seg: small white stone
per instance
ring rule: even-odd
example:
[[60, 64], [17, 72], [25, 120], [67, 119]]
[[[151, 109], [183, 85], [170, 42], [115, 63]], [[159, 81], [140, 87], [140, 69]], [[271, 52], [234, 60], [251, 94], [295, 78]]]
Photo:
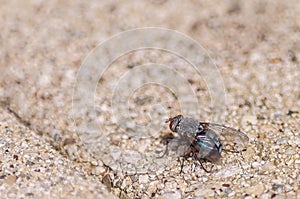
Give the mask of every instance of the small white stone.
[[276, 143], [276, 144], [281, 145], [286, 144], [288, 140], [286, 139], [288, 138], [281, 138], [277, 140]]
[[287, 155], [292, 155], [296, 153], [294, 150], [289, 149], [284, 153]]
[[208, 181], [208, 178], [205, 178], [205, 177], [201, 180], [204, 182]]
[[270, 197], [268, 193], [265, 193], [261, 195], [260, 198], [261, 199], [269, 199]]
[[177, 199], [181, 199], [182, 197], [179, 191], [176, 190], [176, 191], [164, 193], [163, 196], [163, 198], [168, 198]]
[[251, 54], [249, 59], [251, 63], [253, 63], [257, 62], [262, 59], [263, 59], [261, 54], [258, 52], [255, 52], [251, 53]]
[[5, 145], [5, 141], [4, 140], [0, 140], [0, 148], [4, 146]]
[[130, 177], [126, 177], [123, 181], [121, 187], [121, 189], [124, 189], [126, 186], [128, 188], [131, 184], [132, 186], [132, 179]]
[[93, 175], [97, 175], [97, 176], [101, 174], [105, 173], [105, 171], [106, 171], [104, 167], [100, 166], [98, 166], [94, 168], [91, 170], [91, 172]]
[[300, 146], [300, 138], [297, 137], [294, 141], [294, 142], [296, 145]]
[[148, 175], [140, 175], [139, 178], [139, 182], [140, 184], [144, 184], [148, 183]]
[[152, 193], [155, 193], [157, 189], [156, 186], [152, 185], [149, 185], [149, 186], [147, 190], [148, 194], [149, 192], [151, 196]]
[[195, 190], [195, 197], [212, 197], [214, 196], [214, 192], [213, 190], [204, 188], [205, 189], [199, 189]]
[[133, 121], [130, 121], [126, 122], [126, 127], [129, 129], [134, 129], [136, 127], [136, 123]]
[[235, 195], [236, 193], [233, 191], [229, 193], [228, 196], [229, 197], [231, 197]]
[[92, 160], [91, 163], [93, 166], [98, 166], [98, 162], [96, 160]]
[[260, 165], [260, 163], [258, 162], [254, 162], [250, 165], [254, 168], [258, 168]]
[[235, 175], [241, 172], [241, 169], [236, 166], [230, 165], [224, 167], [214, 175], [216, 176], [214, 177], [221, 178], [227, 178]]

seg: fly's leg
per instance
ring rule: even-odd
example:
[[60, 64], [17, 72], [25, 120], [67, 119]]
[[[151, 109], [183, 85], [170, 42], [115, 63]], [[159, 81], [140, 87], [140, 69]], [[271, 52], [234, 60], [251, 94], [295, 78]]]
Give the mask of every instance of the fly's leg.
[[222, 149], [222, 151], [232, 153], [239, 153], [239, 151], [227, 149]]
[[180, 157], [179, 156], [179, 160], [181, 163], [180, 175], [183, 171], [183, 170], [185, 158], [182, 159], [184, 160], [180, 161]]
[[211, 170], [207, 170], [206, 167], [203, 166], [203, 164], [204, 160], [202, 159], [200, 159], [198, 160], [201, 166], [206, 173], [211, 173], [214, 166], [214, 165], [209, 169]]
[[167, 153], [168, 155], [169, 149], [169, 147], [168, 147], [171, 140], [174, 139], [174, 136], [170, 134], [169, 135], [163, 136], [162, 139], [162, 143], [165, 144], [166, 144], [166, 148], [162, 156], [159, 156], [158, 159], [163, 158]]
[[230, 147], [230, 149], [228, 148], [222, 148], [222, 151], [232, 153], [239, 153], [243, 151], [246, 151], [246, 148], [240, 150], [236, 150], [236, 148], [234, 147]]
[[167, 143], [166, 148], [162, 156], [159, 156], [158, 159], [162, 158], [169, 152], [168, 145]]
[[[223, 149], [224, 152], [234, 153], [241, 154], [239, 155], [243, 160], [244, 158], [242, 154], [239, 153], [247, 150], [245, 149], [244, 149], [240, 151], [227, 149]], [[238, 164], [242, 167], [241, 163], [242, 162], [238, 161]]]

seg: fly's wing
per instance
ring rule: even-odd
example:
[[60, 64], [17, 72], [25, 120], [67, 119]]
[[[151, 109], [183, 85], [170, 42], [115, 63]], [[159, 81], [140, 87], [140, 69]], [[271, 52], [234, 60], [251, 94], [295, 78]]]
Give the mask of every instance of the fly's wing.
[[241, 150], [245, 149], [248, 143], [249, 139], [249, 137], [244, 133], [233, 128], [227, 127], [223, 125], [211, 123], [201, 123], [201, 124], [206, 131], [211, 131], [217, 135], [221, 141], [221, 142], [226, 149], [227, 144], [234, 148], [234, 150], [240, 151]]

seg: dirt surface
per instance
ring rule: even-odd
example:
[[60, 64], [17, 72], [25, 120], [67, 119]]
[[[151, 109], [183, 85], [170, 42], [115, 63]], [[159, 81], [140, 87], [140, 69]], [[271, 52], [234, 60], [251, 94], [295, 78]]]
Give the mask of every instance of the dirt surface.
[[[61, 1], [2, 1], [0, 8], [0, 78], [0, 134], [0, 198], [110, 198], [114, 196], [123, 198], [300, 198], [300, 80], [300, 2], [295, 0], [281, 2], [259, 1], [178, 1], [151, 0], [147, 1], [92, 1], [88, 2], [74, 1], [65, 2]], [[161, 158], [166, 146], [162, 138], [170, 133], [165, 119], [186, 111], [185, 115], [204, 121], [218, 122], [241, 130], [247, 134], [250, 139], [247, 150], [239, 153], [223, 153], [222, 164], [214, 166], [211, 173], [206, 173], [195, 159], [188, 158], [180, 172], [182, 159], [173, 151]], [[144, 27], [158, 27], [178, 31], [198, 42], [206, 50], [197, 51], [196, 47], [176, 38], [177, 34], [162, 35], [158, 28], [146, 37], [138, 37], [139, 30], [128, 37], [122, 37], [121, 32]], [[135, 50], [116, 58], [111, 54], [130, 46], [130, 40], [164, 48]], [[106, 43], [98, 44], [117, 34], [122, 38], [112, 46], [114, 51], [101, 50]], [[98, 73], [101, 62], [112, 60], [102, 73]], [[196, 56], [196, 67], [192, 67], [184, 58], [189, 61]], [[181, 53], [177, 54], [167, 50], [173, 48]], [[161, 37], [154, 37], [158, 30]], [[204, 66], [197, 71], [197, 65]], [[197, 100], [196, 109], [193, 99]], [[89, 65], [94, 66], [87, 70]]]

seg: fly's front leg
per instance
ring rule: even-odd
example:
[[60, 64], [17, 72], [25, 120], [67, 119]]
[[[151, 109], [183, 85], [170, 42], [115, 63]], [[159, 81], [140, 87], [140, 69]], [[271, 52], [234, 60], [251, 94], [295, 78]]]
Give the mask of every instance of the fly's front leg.
[[168, 143], [166, 146], [166, 148], [163, 154], [163, 155], [158, 157], [159, 159], [164, 157], [169, 151], [168, 147]]
[[166, 135], [162, 137], [162, 141], [161, 142], [166, 145], [166, 148], [162, 156], [157, 157], [159, 158], [162, 158], [169, 153], [169, 146], [172, 140], [174, 140], [174, 138], [175, 138], [173, 134], [170, 134]]

